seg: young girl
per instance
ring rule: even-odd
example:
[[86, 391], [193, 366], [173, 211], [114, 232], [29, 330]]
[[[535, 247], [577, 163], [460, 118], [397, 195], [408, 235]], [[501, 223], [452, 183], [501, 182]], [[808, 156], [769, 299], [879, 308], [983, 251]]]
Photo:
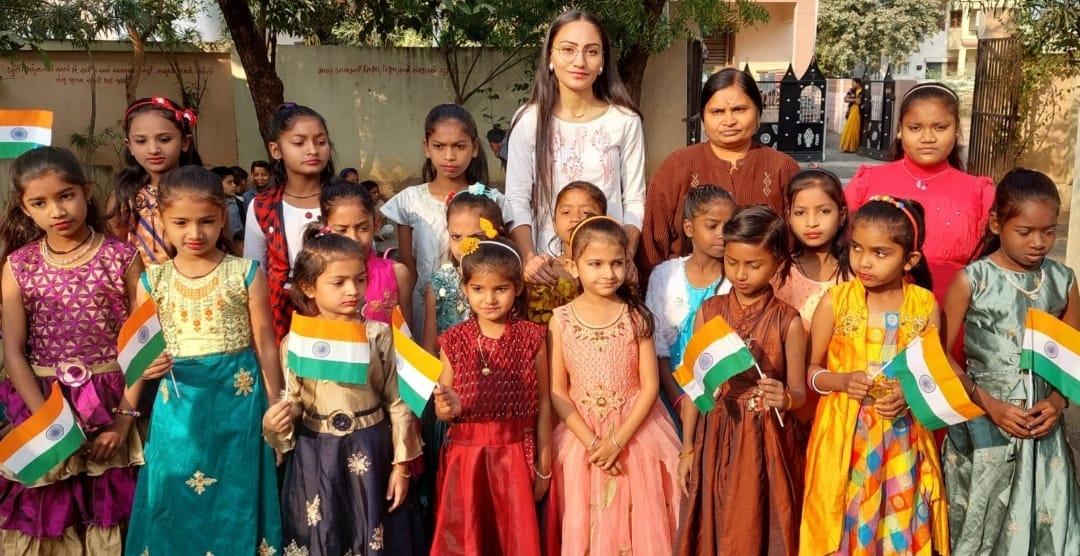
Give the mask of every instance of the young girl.
[[323, 117], [310, 108], [292, 103], [285, 103], [279, 107], [269, 125], [275, 139], [269, 142], [269, 150], [273, 160], [270, 186], [258, 193], [248, 209], [244, 239], [244, 257], [259, 262], [266, 272], [275, 338], [279, 342], [289, 329], [293, 309], [289, 295], [292, 265], [301, 250], [303, 233], [307, 225], [319, 218], [319, 197], [322, 187], [330, 181], [334, 173], [328, 129]]
[[475, 184], [466, 190], [453, 195], [448, 202], [445, 213], [448, 260], [430, 275], [430, 281], [424, 293], [423, 347], [433, 354], [439, 353], [437, 339], [443, 332], [467, 319], [471, 313], [463, 289], [460, 271], [461, 243], [465, 238], [490, 239], [506, 233], [499, 202], [500, 198], [495, 190], [479, 184]]
[[800, 424], [786, 414], [804, 403], [805, 365], [805, 334], [795, 309], [776, 298], [770, 281], [788, 254], [786, 224], [773, 210], [759, 204], [738, 210], [724, 226], [724, 275], [732, 284], [731, 292], [706, 299], [694, 319], [695, 330], [719, 315], [724, 319], [747, 345], [759, 367], [749, 369], [727, 381], [715, 392], [716, 408], [702, 416], [694, 403], [682, 402], [683, 439], [679, 465], [680, 486], [686, 497], [675, 554], [720, 554], [729, 543], [760, 554], [798, 554], [798, 526], [802, 499], [803, 471]]
[[948, 526], [941, 474], [934, 436], [908, 414], [898, 385], [882, 380], [881, 368], [912, 341], [940, 324], [940, 312], [929, 288], [930, 274], [921, 252], [926, 233], [923, 208], [915, 201], [874, 196], [854, 214], [848, 260], [855, 279], [833, 287], [818, 305], [811, 324], [811, 351], [808, 383], [820, 396], [807, 455], [806, 489], [801, 528], [800, 553], [868, 555], [948, 553]]
[[683, 232], [692, 246], [690, 255], [667, 261], [653, 269], [646, 296], [646, 304], [656, 319], [656, 349], [662, 392], [668, 403], [673, 405], [683, 394], [672, 374], [682, 362], [683, 351], [693, 332], [693, 324], [697, 311], [706, 298], [730, 291], [730, 282], [724, 280], [723, 257], [723, 226], [735, 211], [734, 200], [726, 190], [713, 185], [700, 185], [689, 190], [684, 205]]
[[562, 517], [548, 525], [558, 528], [549, 536], [561, 538], [562, 554], [670, 554], [677, 523], [679, 495], [676, 486], [678, 441], [670, 420], [657, 400], [658, 386], [652, 315], [625, 281], [631, 258], [628, 238], [622, 226], [609, 216], [597, 216], [584, 220], [570, 237], [571, 270], [584, 292], [571, 303], [557, 308], [549, 324], [551, 347], [552, 403], [562, 422], [554, 432], [557, 515]]
[[844, 191], [850, 211], [857, 211], [871, 196], [886, 195], [911, 199], [928, 208], [926, 219], [927, 234], [934, 240], [927, 243], [924, 255], [933, 279], [935, 296], [940, 304], [954, 274], [973, 258], [986, 223], [995, 188], [989, 178], [972, 176], [963, 171], [958, 152], [960, 128], [958, 99], [954, 91], [942, 84], [932, 82], [916, 85], [905, 94], [900, 107], [900, 127], [890, 151], [892, 163], [873, 166], [861, 166]]
[[[145, 373], [143, 379], [161, 378], [151, 418], [145, 468], [140, 474], [126, 544], [127, 554], [168, 553], [182, 546], [190, 553], [238, 554], [267, 553], [280, 547], [280, 521], [273, 453], [261, 438], [261, 420], [269, 399], [278, 399], [282, 383], [269, 307], [266, 278], [255, 262], [228, 255], [224, 227], [225, 195], [217, 176], [199, 166], [186, 166], [173, 171], [161, 181], [158, 198], [166, 239], [178, 250], [173, 260], [149, 268], [140, 278], [139, 302], [151, 297], [156, 304], [171, 364]], [[138, 397], [145, 380], [129, 388], [129, 400]]]
[[558, 247], [549, 251], [555, 256], [548, 270], [555, 276], [555, 284], [527, 282], [528, 299], [527, 308], [527, 319], [540, 324], [547, 324], [551, 317], [553, 309], [568, 303], [578, 296], [579, 284], [568, 269], [571, 264], [569, 239], [574, 229], [585, 219], [606, 214], [607, 200], [602, 191], [590, 182], [578, 181], [569, 184], [558, 193], [555, 200], [554, 225], [557, 237], [552, 240], [559, 243]]
[[7, 554], [118, 554], [121, 548], [121, 528], [129, 518], [138, 465], [143, 463], [142, 445], [132, 424], [135, 413], [123, 397], [125, 381], [117, 361], [117, 335], [133, 304], [141, 265], [134, 247], [97, 231], [98, 216], [79, 162], [69, 151], [45, 146], [20, 155], [12, 164], [12, 190], [0, 229], [0, 240], [3, 244], [2, 314], [6, 377], [0, 384], [0, 401], [13, 425], [23, 424], [42, 403], [57, 382], [87, 439], [82, 449], [32, 485], [21, 484], [5, 472], [0, 479], [0, 552]]
[[440, 339], [443, 369], [434, 398], [438, 418], [452, 423], [442, 450], [442, 465], [439, 470], [437, 512], [432, 555], [496, 554], [537, 555], [540, 549], [537, 517], [534, 504], [545, 494], [552, 471], [550, 447], [551, 417], [544, 327], [519, 318], [524, 290], [521, 259], [513, 247], [503, 240], [465, 240], [462, 249], [461, 269], [466, 295], [475, 316], [447, 331]]
[[985, 410], [987, 415], [949, 428], [943, 457], [953, 554], [1028, 553], [1055, 555], [1080, 554], [1080, 492], [1063, 422], [1058, 426], [1067, 401], [1040, 377], [1021, 371], [1020, 360], [1028, 307], [1054, 314], [1074, 328], [1080, 328], [1080, 300], [1073, 270], [1046, 257], [1055, 242], [1060, 201], [1056, 185], [1040, 172], [1018, 169], [1007, 173], [998, 186], [980, 259], [958, 273], [946, 297], [947, 335], [954, 342], [963, 323], [968, 375], [974, 383], [973, 397]]
[[[386, 324], [363, 319], [356, 314], [370, 276], [363, 262], [369, 260], [362, 247], [338, 235], [326, 234], [308, 238], [295, 264], [293, 302], [302, 315], [364, 326], [370, 348], [367, 381], [361, 385], [298, 377], [287, 365], [289, 335], [283, 340], [280, 351], [288, 395], [269, 408], [262, 423], [268, 439], [277, 450], [294, 453], [286, 465], [282, 488], [283, 540], [286, 552], [333, 556], [344, 554], [412, 554], [414, 541], [406, 509], [401, 509], [409, 488], [408, 461], [421, 455], [421, 445], [412, 414], [399, 395], [391, 330]], [[333, 193], [333, 184], [324, 193]]]
[[321, 191], [320, 202], [322, 220], [329, 231], [349, 238], [356, 242], [363, 252], [367, 279], [365, 301], [362, 312], [365, 318], [391, 325], [393, 308], [399, 304], [406, 319], [411, 317], [411, 299], [412, 295], [411, 276], [408, 270], [403, 264], [378, 256], [373, 246], [375, 234], [381, 223], [382, 216], [374, 210], [374, 200], [366, 188], [357, 183], [342, 179], [337, 179]]
[[[447, 244], [447, 204], [454, 194], [473, 184], [481, 184], [488, 181], [486, 158], [481, 148], [476, 124], [471, 115], [464, 107], [454, 104], [442, 104], [433, 108], [425, 119], [423, 144], [426, 160], [423, 167], [423, 178], [425, 183], [404, 189], [382, 207], [382, 214], [398, 226], [398, 259], [407, 266], [415, 279], [412, 323], [417, 330], [424, 330], [424, 304], [420, 303], [433, 273], [446, 260]], [[495, 198], [503, 214], [503, 221], [509, 221], [510, 210], [501, 194], [491, 189], [485, 189]]]
[[114, 178], [114, 194], [108, 202], [109, 231], [116, 237], [124, 239], [136, 247], [144, 265], [159, 264], [170, 259], [172, 248], [164, 237], [163, 228], [158, 209], [158, 185], [163, 175], [177, 167], [187, 165], [202, 165], [202, 160], [194, 145], [193, 134], [197, 118], [194, 110], [183, 108], [172, 100], [162, 97], [136, 99], [127, 108], [122, 118], [125, 136], [123, 157], [126, 166]]

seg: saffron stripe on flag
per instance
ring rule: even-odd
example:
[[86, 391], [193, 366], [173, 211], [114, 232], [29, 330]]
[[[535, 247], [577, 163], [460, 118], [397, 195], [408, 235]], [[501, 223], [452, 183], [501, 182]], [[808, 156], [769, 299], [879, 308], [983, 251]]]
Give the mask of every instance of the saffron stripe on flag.
[[29, 109], [24, 110], [0, 110], [0, 126], [21, 126], [25, 127], [29, 126], [47, 128], [53, 127], [54, 116], [53, 112], [47, 110]]
[[[1048, 382], [1064, 396], [1075, 401], [1080, 400], [1080, 355], [1070, 349], [1066, 344], [1059, 340], [1061, 336], [1053, 337], [1040, 330], [1028, 330], [1028, 337], [1031, 344], [1031, 349], [1025, 349], [1025, 355], [1030, 354], [1025, 360], [1031, 370]], [[1056, 351], [1051, 359], [1049, 351]], [[1052, 343], [1056, 348], [1048, 348]]]
[[72, 419], [66, 428], [67, 432], [61, 440], [47, 449], [46, 453], [34, 459], [21, 469], [16, 475], [23, 484], [33, 484], [39, 479], [78, 450], [85, 441], [85, 436]]
[[65, 402], [61, 395], [53, 395], [59, 392], [59, 387], [54, 382], [52, 391], [43, 404], [31, 416], [21, 423], [0, 441], [0, 461], [7, 461], [22, 445], [43, 432], [59, 417], [65, 406]]
[[313, 317], [309, 317], [298, 314], [294, 314], [289, 334], [324, 340], [356, 343], [361, 342], [367, 342], [366, 327], [362, 323], [346, 321], [334, 321]]
[[936, 328], [931, 330], [913, 342], [886, 365], [885, 376], [897, 378], [901, 384], [905, 399], [916, 419], [926, 428], [934, 430], [961, 423], [983, 414], [982, 410], [971, 402], [951, 366], [937, 336]]
[[[163, 334], [159, 331], [151, 336], [150, 340], [134, 353], [130, 360], [125, 359], [127, 364], [120, 363], [124, 371], [126, 385], [129, 387], [138, 381], [155, 359], [165, 351], [166, 345]], [[126, 350], [120, 354], [126, 356]], [[137, 373], [128, 371], [138, 371]]]
[[[50, 394], [42, 405], [25, 421], [13, 429], [0, 443], [0, 463], [20, 481], [25, 484], [32, 484], [42, 476], [77, 450], [85, 440], [85, 436], [74, 420], [74, 416], [62, 395], [58, 383], [53, 383]], [[49, 438], [61, 434], [60, 438]]]

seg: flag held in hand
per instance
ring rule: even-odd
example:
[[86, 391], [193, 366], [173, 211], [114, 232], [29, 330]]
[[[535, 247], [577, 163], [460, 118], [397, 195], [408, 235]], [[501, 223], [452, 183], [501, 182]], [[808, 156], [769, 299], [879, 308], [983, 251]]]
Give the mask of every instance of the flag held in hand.
[[925, 334], [909, 344], [906, 349], [890, 361], [882, 370], [886, 377], [899, 380], [901, 389], [914, 417], [927, 429], [935, 430], [968, 421], [984, 414], [983, 410], [970, 400], [960, 379], [950, 364], [939, 340], [937, 329], [931, 328]]
[[152, 300], [148, 299], [135, 310], [121, 328], [118, 338], [118, 361], [124, 373], [126, 385], [130, 387], [142, 376], [151, 364], [165, 349], [165, 342], [156, 306]]
[[1024, 345], [1021, 354], [1021, 366], [1040, 376], [1066, 397], [1076, 402], [1080, 402], [1080, 332], [1048, 313], [1035, 309], [1028, 309]]
[[676, 381], [687, 395], [702, 412], [711, 411], [715, 405], [712, 393], [723, 383], [751, 367], [755, 364], [754, 358], [741, 338], [722, 317], [717, 316], [707, 322], [694, 333], [687, 345], [683, 362], [674, 374]]
[[361, 385], [366, 384], [370, 359], [370, 352], [365, 323], [354, 321], [331, 320], [294, 314], [288, 339], [287, 363], [290, 370], [300, 377]]
[[442, 370], [442, 362], [419, 346], [412, 338], [399, 306], [394, 309], [392, 317], [394, 342], [398, 380], [399, 394], [406, 404], [417, 416], [421, 415], [437, 384]]
[[72, 411], [62, 394], [58, 383], [53, 383], [51, 391], [45, 402], [26, 420], [13, 429], [0, 443], [0, 463], [6, 475], [14, 477], [20, 483], [31, 485], [73, 454], [81, 447], [86, 438], [75, 419]]

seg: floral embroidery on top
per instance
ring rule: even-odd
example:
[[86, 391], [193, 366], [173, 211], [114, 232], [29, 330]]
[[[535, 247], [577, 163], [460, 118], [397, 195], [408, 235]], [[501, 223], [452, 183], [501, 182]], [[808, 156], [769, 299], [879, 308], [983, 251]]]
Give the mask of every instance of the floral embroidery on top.
[[860, 319], [858, 315], [851, 313], [845, 313], [840, 322], [834, 328], [834, 335], [850, 336], [852, 334], [858, 329]]
[[170, 394], [166, 379], [160, 382], [159, 391], [160, 395], [163, 404], [167, 404], [170, 398]]
[[383, 550], [384, 546], [384, 530], [382, 524], [373, 529], [371, 540], [370, 539], [369, 546], [372, 550]]
[[199, 470], [196, 470], [192, 476], [185, 483], [199, 495], [203, 494], [207, 489], [206, 487], [211, 486], [219, 481], [218, 480], [207, 476]]
[[921, 334], [928, 324], [928, 317], [921, 315], [902, 315], [901, 320], [901, 327], [908, 338], [913, 338]]
[[309, 552], [308, 548], [297, 545], [295, 538], [284, 549], [284, 556], [309, 556]]
[[357, 476], [362, 477], [366, 474], [370, 467], [370, 462], [368, 457], [360, 451], [349, 456], [348, 461], [348, 468], [351, 473]]
[[306, 506], [307, 522], [308, 526], [313, 527], [317, 525], [321, 520], [321, 499], [319, 495], [316, 495], [312, 501], [307, 503]]
[[249, 395], [253, 392], [254, 382], [251, 372], [245, 369], [241, 368], [234, 376], [233, 386], [236, 390], [235, 396], [245, 396]]
[[603, 419], [612, 411], [619, 411], [625, 402], [625, 398], [618, 392], [612, 390], [604, 385], [601, 385], [589, 391], [588, 391], [580, 398], [579, 403], [584, 406], [599, 419]]

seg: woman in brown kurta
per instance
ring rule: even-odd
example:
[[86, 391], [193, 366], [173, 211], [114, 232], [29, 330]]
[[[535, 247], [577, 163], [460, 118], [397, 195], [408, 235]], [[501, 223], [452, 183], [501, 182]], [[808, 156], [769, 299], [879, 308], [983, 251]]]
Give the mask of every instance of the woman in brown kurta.
[[688, 190], [698, 185], [711, 184], [725, 188], [732, 194], [737, 205], [766, 204], [779, 214], [783, 214], [783, 191], [791, 177], [801, 169], [789, 155], [757, 143], [754, 138], [759, 125], [763, 102], [755, 81], [749, 74], [729, 67], [711, 76], [703, 87], [701, 111], [703, 126], [709, 141], [677, 150], [669, 155], [655, 172], [647, 189], [644, 220], [638, 259], [639, 268], [645, 277], [656, 266], [668, 259], [689, 254], [689, 243], [684, 244], [682, 229], [684, 199]]
[[[803, 487], [804, 453], [797, 448], [805, 434], [795, 416], [784, 413], [784, 426], [780, 425], [775, 413], [750, 410], [746, 407], [758, 384], [758, 370], [751, 368], [728, 381], [720, 387], [715, 409], [697, 419], [688, 498], [683, 506], [675, 553], [680, 556], [732, 553], [781, 555], [797, 555]], [[745, 341], [765, 376], [787, 382], [785, 343], [792, 322], [800, 319], [797, 310], [776, 298], [771, 292], [746, 307], [741, 306], [735, 291], [706, 300], [699, 311], [703, 323], [720, 314]]]

